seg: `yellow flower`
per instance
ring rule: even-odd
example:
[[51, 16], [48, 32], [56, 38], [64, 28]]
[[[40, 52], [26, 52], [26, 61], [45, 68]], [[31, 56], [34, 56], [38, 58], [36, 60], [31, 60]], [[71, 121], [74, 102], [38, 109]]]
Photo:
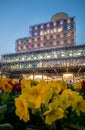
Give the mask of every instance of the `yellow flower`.
[[70, 98], [69, 94], [68, 93], [69, 90], [67, 89], [63, 91], [61, 95], [59, 95], [59, 100], [60, 98], [59, 102], [60, 102], [59, 106], [63, 109], [65, 110], [67, 108], [71, 105]]
[[26, 88], [29, 90], [27, 91], [22, 91], [22, 95], [26, 98], [28, 103], [30, 102], [34, 104], [35, 106], [35, 108], [40, 108], [41, 103], [45, 103], [44, 104], [49, 102], [49, 100], [52, 96], [52, 92], [50, 88], [48, 87], [46, 87], [46, 83], [44, 82], [40, 82], [37, 86], [31, 87]]
[[13, 86], [9, 83], [9, 79], [5, 78], [2, 78], [0, 82], [0, 85], [3, 91], [4, 90], [6, 92], [11, 92], [13, 88]]
[[15, 112], [18, 117], [19, 115], [20, 120], [24, 120], [26, 122], [31, 119], [30, 118], [28, 107], [27, 104], [25, 100], [22, 96], [17, 97], [19, 98], [15, 98], [15, 102], [16, 110]]
[[31, 81], [30, 80], [22, 79], [21, 82], [21, 86], [22, 88], [26, 88], [31, 87]]
[[49, 125], [50, 125], [55, 121], [59, 119], [63, 118], [64, 114], [64, 113], [63, 109], [62, 109], [55, 105], [57, 104], [54, 103], [50, 103], [49, 106], [49, 110], [43, 113], [43, 114], [45, 117], [45, 123]]
[[77, 82], [79, 83], [76, 83], [73, 85], [75, 89], [81, 89], [82, 87], [81, 82]]
[[78, 116], [79, 114], [80, 116], [80, 111], [83, 112], [85, 112], [85, 101], [82, 96], [78, 95], [75, 94], [74, 99], [72, 103], [72, 107], [74, 111], [75, 110]]

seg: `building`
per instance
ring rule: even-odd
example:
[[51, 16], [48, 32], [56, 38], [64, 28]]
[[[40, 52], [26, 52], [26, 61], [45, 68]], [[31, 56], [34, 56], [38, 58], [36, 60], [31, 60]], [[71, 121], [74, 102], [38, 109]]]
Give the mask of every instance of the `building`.
[[63, 78], [65, 80], [69, 80], [67, 79], [74, 80], [81, 80], [85, 78], [85, 45], [76, 45], [76, 24], [75, 17], [70, 17], [65, 13], [58, 13], [54, 15], [53, 15], [50, 22], [44, 23], [38, 25], [30, 26], [30, 27], [29, 31], [31, 36], [26, 38], [23, 38], [16, 40], [16, 53], [10, 54], [6, 54], [2, 55], [2, 62], [1, 60], [2, 66], [2, 74], [8, 75], [10, 77], [14, 77], [19, 76], [30, 79], [35, 79], [39, 80], [44, 79], [48, 81], [49, 80], [54, 80], [58, 79], [59, 80]]

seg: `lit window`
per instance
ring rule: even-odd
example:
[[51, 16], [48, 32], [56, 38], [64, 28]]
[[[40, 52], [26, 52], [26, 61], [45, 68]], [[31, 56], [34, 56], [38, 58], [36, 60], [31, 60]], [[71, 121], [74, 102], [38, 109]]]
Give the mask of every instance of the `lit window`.
[[50, 24], [48, 22], [47, 27], [50, 27]]
[[60, 34], [60, 37], [63, 38], [63, 34]]
[[32, 64], [28, 64], [30, 65], [27, 67], [32, 68]]
[[37, 38], [35, 38], [34, 41], [37, 42]]
[[39, 29], [37, 28], [39, 27], [35, 26], [35, 30]]
[[26, 49], [26, 46], [24, 44], [23, 49]]
[[56, 39], [56, 35], [53, 35], [53, 39]]
[[50, 58], [52, 56], [48, 55], [47, 54], [47, 58]]
[[43, 47], [43, 43], [41, 43], [40, 46]]
[[60, 41], [60, 44], [63, 45], [65, 43], [62, 41]]
[[67, 21], [68, 24], [71, 22], [69, 18]]
[[43, 37], [41, 37], [40, 40], [43, 41]]
[[18, 45], [21, 45], [22, 44], [21, 41], [18, 41]]
[[41, 30], [40, 35], [44, 35], [44, 32], [42, 31]]
[[68, 31], [67, 36], [69, 37], [71, 35]]
[[30, 42], [33, 40], [29, 39], [29, 43]]
[[56, 28], [54, 28], [53, 31], [55, 34], [57, 32]]
[[53, 25], [56, 26], [56, 22], [53, 22]]
[[53, 30], [51, 30], [51, 35], [53, 32]]
[[48, 41], [49, 40], [49, 36], [47, 36]]
[[69, 45], [71, 42], [71, 40], [68, 40]]
[[50, 32], [50, 30], [47, 30], [48, 35]]
[[54, 40], [53, 45], [56, 45], [56, 41], [55, 42]]
[[42, 30], [44, 26], [42, 25], [40, 27]]
[[71, 29], [70, 28], [69, 24], [67, 27], [67, 30]]
[[21, 48], [22, 47], [18, 46], [18, 50], [21, 50]]
[[22, 61], [24, 61], [24, 57], [22, 57]]
[[38, 33], [36, 32], [34, 33], [35, 37]]
[[66, 55], [64, 53], [60, 55], [63, 57]]
[[28, 46], [29, 49], [32, 49], [32, 45], [30, 43]]
[[37, 48], [37, 44], [34, 44], [34, 48]]
[[63, 23], [63, 21], [60, 21], [61, 26]]
[[58, 27], [58, 32], [61, 32], [62, 31], [62, 27], [60, 27], [59, 29]]

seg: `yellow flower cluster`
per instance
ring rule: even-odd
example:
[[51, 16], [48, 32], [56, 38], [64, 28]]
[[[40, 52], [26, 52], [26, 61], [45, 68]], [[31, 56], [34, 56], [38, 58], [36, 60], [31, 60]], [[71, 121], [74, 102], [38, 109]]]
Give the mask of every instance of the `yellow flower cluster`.
[[8, 83], [9, 79], [7, 78], [0, 78], [0, 89], [6, 92], [11, 92], [13, 87], [12, 86], [12, 85]]
[[19, 82], [19, 80], [16, 80], [8, 78], [0, 78], [0, 90], [2, 90], [2, 91], [11, 93], [11, 92], [13, 89], [13, 85]]
[[[23, 79], [19, 82], [19, 80], [15, 80], [6, 78], [0, 78], [0, 90], [2, 90], [5, 92], [12, 92], [14, 85], [16, 89], [16, 87], [17, 83], [21, 83], [19, 84], [21, 88], [20, 90], [21, 92], [17, 98], [15, 98], [15, 105], [16, 109], [15, 112], [18, 117], [19, 115], [20, 120], [22, 120], [26, 122], [29, 120], [30, 120], [30, 112], [32, 112], [32, 114], [37, 114], [35, 113], [40, 112], [40, 115], [45, 122], [46, 124], [50, 125], [54, 122], [59, 119], [64, 118], [66, 117], [66, 113], [69, 107], [70, 107], [73, 109], [71, 110], [76, 112], [79, 117], [80, 113], [81, 112], [85, 112], [85, 101], [81, 95], [80, 96], [79, 92], [73, 91], [72, 90], [67, 88], [67, 84], [63, 81], [55, 81], [51, 82], [39, 81], [41, 82], [29, 80]], [[74, 88], [79, 89], [81, 88], [81, 84], [79, 83], [74, 85]], [[16, 90], [15, 88], [14, 90]]]
[[76, 112], [79, 116], [80, 114], [80, 112], [85, 112], [85, 101], [79, 93], [71, 90], [72, 89], [68, 89], [66, 83], [64, 81], [60, 81], [48, 82], [42, 81], [38, 83], [35, 85], [31, 85], [31, 81], [28, 81], [23, 79], [21, 82], [21, 95], [17, 98], [15, 100], [16, 111], [16, 115], [20, 117], [19, 118], [25, 121], [26, 122], [31, 119], [30, 118], [29, 109], [34, 114], [38, 111], [40, 111], [42, 113], [42, 117], [44, 120], [46, 124], [50, 125], [55, 121], [59, 119], [63, 118], [67, 115], [65, 115], [65, 110], [66, 112], [67, 108], [72, 107], [72, 110]]

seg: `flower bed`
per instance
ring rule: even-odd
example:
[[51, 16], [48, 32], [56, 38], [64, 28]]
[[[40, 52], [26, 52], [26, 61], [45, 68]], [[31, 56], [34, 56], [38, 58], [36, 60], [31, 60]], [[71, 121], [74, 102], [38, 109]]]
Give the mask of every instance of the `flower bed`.
[[[5, 78], [1, 78], [0, 81], [0, 108], [2, 108], [3, 108], [3, 111], [0, 110], [0, 114], [3, 116], [0, 116], [0, 124], [1, 130], [6, 128], [6, 124], [8, 125], [9, 123], [9, 130], [13, 129], [14, 130], [50, 130], [48, 129], [55, 130], [70, 130], [75, 129], [77, 130], [81, 128], [83, 130], [85, 126], [84, 119], [85, 121], [85, 102], [84, 98], [85, 98], [84, 86], [83, 84], [83, 88], [81, 83], [75, 84], [69, 88], [68, 87], [65, 81], [60, 81], [47, 82], [43, 81], [39, 82], [37, 81], [21, 79], [23, 80], [16, 80]], [[4, 127], [5, 124], [5, 128]]]

